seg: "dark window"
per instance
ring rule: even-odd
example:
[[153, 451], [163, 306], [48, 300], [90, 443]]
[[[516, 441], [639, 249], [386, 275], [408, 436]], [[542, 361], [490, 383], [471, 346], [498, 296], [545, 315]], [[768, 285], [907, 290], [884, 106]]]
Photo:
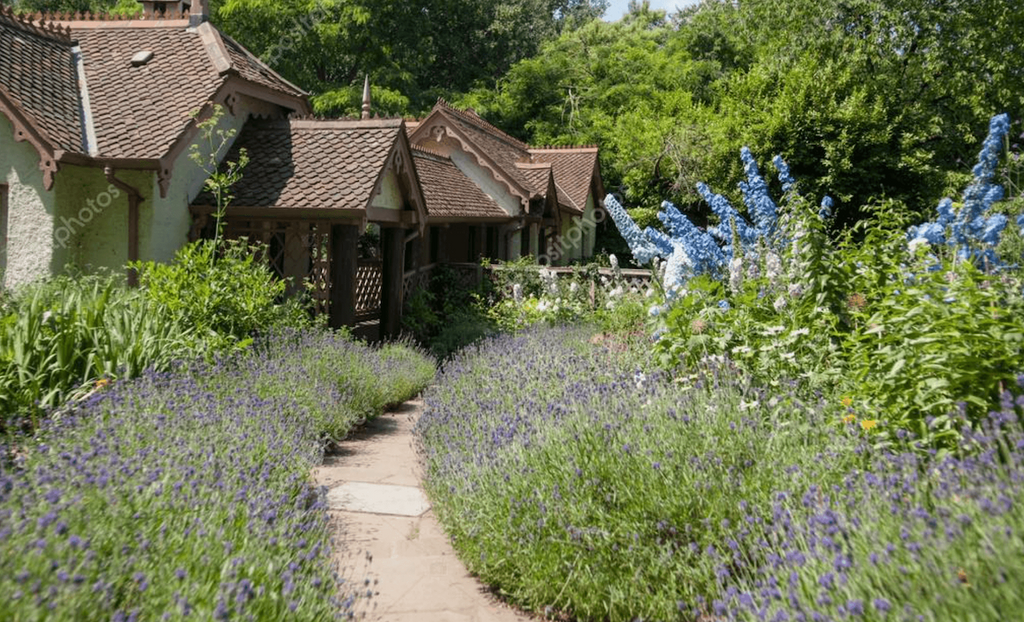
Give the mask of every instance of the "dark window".
[[440, 231], [438, 227], [430, 227], [429, 246], [429, 262], [432, 264], [438, 262], [439, 252]]

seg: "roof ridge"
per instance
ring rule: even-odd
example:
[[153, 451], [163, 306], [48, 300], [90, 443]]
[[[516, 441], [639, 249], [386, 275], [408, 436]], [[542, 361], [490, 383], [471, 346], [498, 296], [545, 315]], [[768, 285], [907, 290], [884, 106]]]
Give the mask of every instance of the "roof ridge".
[[450, 156], [441, 153], [427, 148], [419, 145], [411, 145], [410, 146], [413, 151], [419, 151], [423, 153], [437, 157], [446, 160], [451, 161]]
[[165, 13], [160, 15], [147, 15], [143, 13], [130, 14], [112, 13], [108, 11], [94, 13], [89, 11], [81, 12], [37, 12], [31, 15], [36, 19], [48, 19], [52, 21], [69, 23], [78, 22], [161, 22], [190, 20], [190, 12], [186, 10], [180, 11], [173, 7], [168, 7]]
[[0, 5], [0, 21], [4, 21], [37, 35], [55, 40], [59, 42], [69, 44], [73, 43], [70, 27], [63, 27], [54, 19], [46, 20], [47, 15], [38, 13], [34, 14], [24, 14], [16, 13], [11, 6]]
[[534, 146], [529, 146], [528, 151], [556, 151], [560, 150], [564, 151], [579, 150], [590, 150], [599, 149], [598, 144], [586, 144], [584, 145], [572, 145], [558, 146], [554, 145]]
[[443, 98], [438, 98], [437, 105], [456, 114], [460, 118], [477, 126], [481, 129], [495, 134], [516, 146], [528, 151], [530, 147], [528, 144], [512, 136], [485, 120], [471, 108], [465, 109], [461, 109], [456, 107]]

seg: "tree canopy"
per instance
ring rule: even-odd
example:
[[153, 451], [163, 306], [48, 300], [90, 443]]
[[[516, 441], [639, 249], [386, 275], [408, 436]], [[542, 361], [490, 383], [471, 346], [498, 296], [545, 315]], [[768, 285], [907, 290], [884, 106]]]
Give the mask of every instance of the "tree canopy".
[[[608, 0], [212, 0], [212, 21], [310, 94], [318, 114], [358, 115], [363, 75], [371, 76], [375, 112], [384, 115], [422, 114], [441, 96], [472, 107], [498, 126], [534, 144], [601, 144], [606, 184], [632, 206], [652, 210], [668, 198], [699, 217], [703, 208], [694, 188], [698, 180], [723, 189], [740, 178], [739, 147], [748, 145], [763, 164], [777, 153], [786, 158], [806, 193], [834, 196], [839, 224], [849, 224], [864, 215], [860, 207], [885, 197], [924, 211], [962, 186], [990, 116], [1007, 111], [1018, 124], [1024, 110], [1024, 13], [1011, 0], [708, 0], [673, 14], [651, 9], [648, 0], [631, 0], [629, 13], [617, 23], [600, 22]], [[2, 0], [24, 10], [139, 10], [135, 0]]]

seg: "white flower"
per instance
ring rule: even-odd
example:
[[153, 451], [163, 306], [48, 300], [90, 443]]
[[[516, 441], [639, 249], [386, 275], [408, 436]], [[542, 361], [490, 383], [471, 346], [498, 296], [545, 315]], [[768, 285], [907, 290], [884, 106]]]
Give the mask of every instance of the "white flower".
[[908, 249], [911, 254], [916, 254], [917, 250], [922, 247], [930, 246], [930, 244], [926, 238], [918, 237], [911, 240], [908, 244]]
[[758, 407], [760, 403], [756, 400], [748, 402], [741, 400], [740, 407], [741, 410], [750, 410]]
[[777, 313], [781, 313], [787, 306], [787, 299], [783, 296], [779, 296], [775, 301], [773, 305], [774, 308]]
[[550, 305], [546, 299], [541, 299], [537, 306], [537, 310], [541, 312], [546, 312]]
[[655, 305], [651, 307], [650, 308], [648, 312], [649, 316], [653, 317], [657, 317], [661, 312], [661, 310], [660, 306], [656, 305]]
[[770, 326], [765, 328], [763, 334], [767, 336], [772, 336], [780, 334], [785, 331], [785, 327], [781, 325], [774, 326]]
[[569, 288], [570, 292], [575, 294], [578, 291], [579, 287], [578, 282], [574, 281], [570, 284]]
[[643, 372], [637, 371], [634, 376], [635, 383], [638, 390], [642, 390], [644, 388], [646, 381], [646, 376]]
[[730, 289], [734, 292], [739, 292], [742, 286], [743, 274], [743, 263], [741, 257], [734, 257], [729, 264], [729, 283]]
[[615, 254], [609, 254], [609, 260], [612, 270], [618, 272], [619, 268], [619, 262]]
[[622, 287], [617, 286], [608, 293], [609, 298], [616, 298], [622, 295], [623, 291]]
[[765, 261], [766, 277], [773, 286], [781, 273], [782, 269], [781, 261], [779, 255], [773, 252], [768, 252]]
[[790, 334], [794, 336], [799, 336], [808, 335], [810, 331], [807, 327], [802, 327], [791, 332]]
[[645, 295], [644, 293], [645, 298], [649, 298], [653, 297], [656, 293], [656, 291], [652, 288], [650, 288], [646, 290]]
[[799, 298], [803, 292], [803, 288], [800, 284], [796, 283], [791, 283], [788, 287], [788, 293], [791, 297], [795, 298]]
[[523, 298], [523, 287], [517, 283], [513, 285], [513, 295], [514, 301], [518, 304], [522, 302]]
[[732, 349], [732, 353], [736, 355], [748, 354], [752, 352], [752, 350], [749, 346], [741, 345], [742, 346], [737, 346]]

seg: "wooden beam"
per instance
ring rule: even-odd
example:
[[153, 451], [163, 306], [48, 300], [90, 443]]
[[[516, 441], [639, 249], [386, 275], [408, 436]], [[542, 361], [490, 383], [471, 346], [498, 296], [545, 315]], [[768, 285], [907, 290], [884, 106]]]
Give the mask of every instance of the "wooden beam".
[[404, 271], [405, 233], [404, 229], [398, 228], [384, 228], [381, 232], [383, 247], [383, 277], [381, 307], [380, 328], [382, 338], [396, 337], [401, 332], [401, 323], [404, 300]]
[[331, 226], [330, 242], [331, 250], [330, 327], [335, 328], [355, 325], [356, 277], [358, 262], [358, 249], [359, 229], [358, 225], [335, 224]]

